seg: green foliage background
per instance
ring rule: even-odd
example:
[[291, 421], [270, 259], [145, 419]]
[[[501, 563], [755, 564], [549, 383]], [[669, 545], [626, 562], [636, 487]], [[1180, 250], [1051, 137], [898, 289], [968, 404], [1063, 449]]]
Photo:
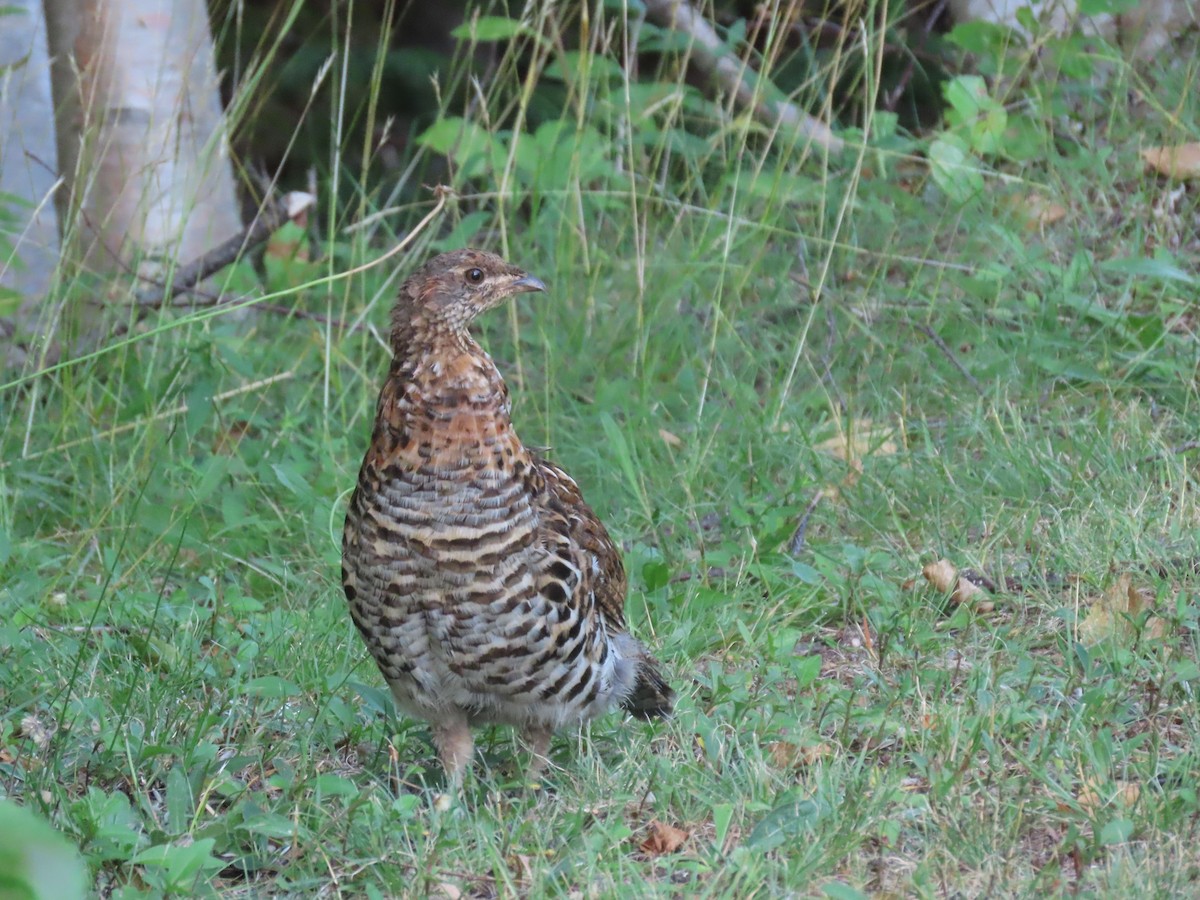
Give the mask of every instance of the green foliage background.
[[[435, 92], [438, 113], [387, 124], [410, 54], [393, 49], [385, 26], [400, 10], [291, 3], [253, 26], [236, 6], [213, 13], [244, 61], [230, 106], [250, 136], [266, 129], [311, 154], [321, 201], [310, 230], [291, 233], [297, 251], [234, 266], [221, 283], [244, 306], [161, 311], [83, 358], [70, 358], [0, 386], [0, 792], [46, 817], [81, 848], [99, 892], [123, 896], [346, 893], [358, 896], [775, 894], [1194, 892], [1197, 808], [1196, 367], [1195, 195], [1144, 172], [1137, 150], [1196, 138], [1195, 36], [1173, 57], [1135, 68], [1107, 46], [979, 27], [953, 33], [943, 51], [945, 114], [927, 134], [877, 106], [896, 33], [890, 13], [872, 6], [840, 43], [788, 56], [785, 42], [729, 40], [800, 104], [843, 112], [848, 151], [831, 157], [685, 78], [677, 39], [639, 19], [637, 7], [588, 6], [563, 17], [547, 6], [467, 25]], [[653, 727], [612, 717], [557, 740], [549, 783], [524, 785], [521, 754], [503, 728], [484, 732], [477, 775], [449, 814], [429, 805], [439, 780], [424, 726], [396, 716], [346, 614], [337, 584], [340, 520], [369, 432], [396, 279], [433, 252], [470, 243], [495, 249], [547, 281], [552, 292], [490, 315], [480, 332], [513, 388], [517, 429], [571, 471], [626, 552], [633, 627], [661, 653], [682, 696], [676, 719]], [[1090, 597], [1128, 571], [1168, 625], [1161, 639], [1144, 640], [1145, 617], [1099, 644], [1079, 640]], [[994, 609], [957, 607], [918, 578], [922, 564], [944, 556], [1000, 582]], [[398, 261], [362, 270], [430, 210], [435, 179], [459, 195]], [[656, 858], [642, 846], [653, 818], [689, 831], [681, 851]], [[269, 124], [267, 87], [291, 82], [301, 113]], [[291, 30], [315, 11], [336, 54], [321, 55]], [[364, 93], [349, 91], [362, 64], [346, 46], [375, 47]], [[1035, 194], [1062, 205], [1062, 221], [1038, 220]], [[85, 287], [66, 283], [59, 299], [77, 303]]]

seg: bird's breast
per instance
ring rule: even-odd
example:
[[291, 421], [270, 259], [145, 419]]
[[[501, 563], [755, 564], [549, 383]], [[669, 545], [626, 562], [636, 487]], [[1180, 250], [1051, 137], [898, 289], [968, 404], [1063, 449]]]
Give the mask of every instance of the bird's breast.
[[381, 394], [379, 422], [365, 468], [371, 475], [360, 479], [359, 490], [372, 496], [365, 506], [376, 520], [379, 551], [419, 557], [448, 570], [490, 566], [501, 556], [531, 544], [536, 523], [529, 483], [533, 462], [513, 430], [507, 412], [507, 394], [480, 373], [467, 379], [461, 372], [452, 385], [445, 384], [445, 371], [425, 371], [440, 378], [433, 387], [416, 378], [390, 380]]

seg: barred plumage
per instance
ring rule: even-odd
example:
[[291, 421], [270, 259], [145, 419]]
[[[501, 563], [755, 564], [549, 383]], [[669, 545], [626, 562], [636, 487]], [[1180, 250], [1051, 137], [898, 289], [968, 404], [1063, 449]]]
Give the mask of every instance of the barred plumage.
[[617, 706], [645, 718], [670, 714], [674, 696], [653, 657], [626, 631], [623, 610], [627, 584], [619, 552], [567, 473], [525, 448], [511, 426], [508, 390], [490, 357], [466, 332], [473, 317], [516, 293], [546, 290], [540, 281], [487, 252], [465, 250], [436, 256], [403, 284], [393, 316], [393, 360], [380, 394], [374, 430], [348, 510], [344, 532], [342, 580], [352, 616], [402, 711], [430, 722], [449, 781], [459, 783], [473, 751], [470, 727], [491, 721], [518, 725], [533, 748], [535, 771], [544, 760], [552, 729], [589, 720]]

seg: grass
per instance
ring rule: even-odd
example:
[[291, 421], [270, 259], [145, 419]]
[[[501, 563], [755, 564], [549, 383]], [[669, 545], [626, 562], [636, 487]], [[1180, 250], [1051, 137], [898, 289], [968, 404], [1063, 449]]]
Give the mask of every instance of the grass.
[[[1137, 149], [1196, 137], [1195, 52], [1144, 74], [1120, 67], [1073, 98], [1070, 117], [1044, 129], [1045, 157], [1009, 166], [968, 202], [950, 201], [906, 155], [921, 145], [884, 135], [861, 156], [823, 166], [729, 116], [694, 160], [674, 129], [711, 109], [691, 91], [646, 127], [646, 154], [612, 138], [603, 116], [542, 138], [540, 170], [503, 151], [481, 164], [452, 149], [462, 201], [404, 260], [403, 272], [443, 243], [484, 242], [544, 279], [552, 292], [489, 315], [481, 334], [511, 383], [518, 430], [572, 472], [626, 553], [632, 625], [664, 658], [681, 698], [675, 719], [649, 726], [613, 715], [554, 742], [554, 772], [536, 789], [521, 781], [522, 755], [506, 729], [486, 730], [461, 805], [443, 814], [429, 802], [441, 783], [425, 726], [396, 717], [345, 610], [337, 581], [341, 518], [367, 439], [386, 352], [370, 334], [272, 315], [167, 314], [104, 353], [0, 390], [0, 792], [39, 812], [81, 848], [101, 895], [602, 896], [1194, 894], [1197, 888], [1200, 603], [1196, 559], [1197, 290], [1194, 271], [1196, 198], [1142, 173]], [[333, 226], [323, 261], [276, 263], [267, 286], [301, 309], [384, 327], [395, 271], [329, 279], [379, 250]], [[1098, 597], [1124, 573], [1149, 594], [1161, 631], [1143, 616], [1096, 643], [1082, 638]], [[956, 606], [921, 578], [922, 565], [942, 557], [1013, 583], [987, 607]], [[1021, 200], [1037, 189], [1066, 207], [1063, 221], [1031, 229]], [[471, 194], [471, 185], [504, 173], [526, 203]], [[569, 104], [605, 99], [601, 85], [572, 86]], [[661, 824], [687, 832], [680, 847], [660, 853]]]

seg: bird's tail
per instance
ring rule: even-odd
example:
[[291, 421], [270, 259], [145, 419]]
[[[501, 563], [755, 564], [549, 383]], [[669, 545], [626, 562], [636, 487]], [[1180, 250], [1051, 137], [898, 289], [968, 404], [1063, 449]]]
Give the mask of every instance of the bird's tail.
[[670, 716], [674, 708], [675, 692], [667, 683], [660, 670], [660, 663], [645, 653], [638, 661], [637, 677], [633, 689], [622, 703], [622, 709], [641, 719], [665, 718]]

